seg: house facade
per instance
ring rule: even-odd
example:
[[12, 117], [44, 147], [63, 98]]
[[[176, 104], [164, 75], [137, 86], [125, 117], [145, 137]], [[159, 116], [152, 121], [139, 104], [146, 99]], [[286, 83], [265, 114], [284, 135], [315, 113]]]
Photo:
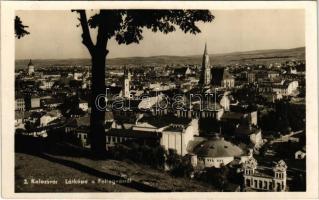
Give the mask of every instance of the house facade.
[[269, 170], [265, 170], [265, 168], [261, 169], [258, 169], [257, 162], [252, 156], [251, 158], [246, 161], [243, 165], [244, 179], [244, 186], [246, 190], [251, 190], [249, 189], [260, 191], [275, 191], [279, 192], [282, 191], [286, 191], [286, 181], [287, 177], [286, 170], [287, 172], [287, 167], [286, 163], [282, 160], [279, 161], [273, 168]]

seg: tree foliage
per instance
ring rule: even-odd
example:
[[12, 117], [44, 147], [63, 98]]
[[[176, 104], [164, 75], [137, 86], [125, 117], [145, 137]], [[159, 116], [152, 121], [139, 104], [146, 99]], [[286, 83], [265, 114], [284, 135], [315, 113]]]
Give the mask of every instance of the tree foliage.
[[126, 142], [128, 143], [118, 144], [111, 148], [110, 153], [111, 157], [118, 160], [123, 160], [127, 159], [137, 163], [139, 163], [151, 166], [157, 168], [161, 169], [164, 167], [166, 150], [162, 146], [158, 145], [154, 145], [151, 147], [148, 145], [144, 145], [139, 144], [136, 142]]
[[20, 18], [21, 17], [16, 16], [15, 19], [15, 38], [16, 36], [19, 40], [22, 36], [23, 37], [26, 35], [31, 34], [25, 29], [29, 27], [24, 25], [23, 24]]
[[[139, 43], [139, 41], [143, 39], [143, 31], [148, 28], [154, 32], [162, 32], [166, 34], [175, 31], [178, 26], [183, 32], [195, 34], [200, 32], [200, 30], [196, 24], [196, 22], [211, 22], [214, 17], [208, 10], [101, 10], [88, 19], [85, 10], [73, 10], [79, 14], [79, 19], [82, 30], [82, 42], [87, 48], [91, 56], [92, 66], [92, 87], [91, 104], [92, 106], [90, 124], [91, 122], [91, 134], [90, 134], [92, 150], [101, 155], [105, 149], [105, 131], [103, 122], [105, 117], [104, 112], [96, 107], [94, 103], [98, 96], [105, 93], [105, 75], [106, 57], [109, 52], [107, 48], [108, 41], [112, 38], [116, 40], [118, 44], [124, 44]], [[94, 44], [91, 38], [90, 29], [97, 29], [97, 34], [96, 43]], [[100, 102], [100, 105], [104, 105], [106, 102]]]
[[194, 169], [189, 158], [185, 157], [181, 157], [183, 156], [177, 154], [176, 150], [170, 149], [169, 148], [166, 162], [166, 163], [169, 168], [172, 175], [178, 177], [190, 177], [191, 175], [194, 171]]
[[[82, 27], [83, 33], [82, 35], [84, 44], [88, 47], [90, 51], [99, 46], [104, 47], [107, 43], [106, 41], [114, 37], [118, 44], [124, 44], [139, 43], [139, 41], [143, 39], [143, 33], [144, 29], [149, 29], [155, 32], [162, 32], [166, 34], [175, 31], [177, 26], [185, 33], [189, 33], [196, 34], [201, 32], [196, 23], [200, 21], [205, 22], [211, 22], [215, 17], [207, 10], [100, 10], [100, 12], [94, 15], [87, 20], [86, 14], [84, 10], [74, 10], [80, 14], [79, 20]], [[97, 44], [93, 46], [93, 43], [88, 32], [89, 28], [98, 28]]]
[[290, 103], [286, 100], [279, 100], [274, 103], [274, 110], [269, 112], [265, 115], [262, 116], [260, 122], [261, 128], [264, 130], [271, 131], [275, 131], [286, 132], [290, 130], [296, 131], [305, 129], [305, 110], [304, 106]]
[[206, 172], [204, 175], [205, 178], [207, 182], [215, 186], [220, 190], [223, 191], [228, 183], [228, 178], [229, 170], [227, 166], [221, 166], [220, 168], [216, 168], [212, 167], [211, 168], [207, 168]]

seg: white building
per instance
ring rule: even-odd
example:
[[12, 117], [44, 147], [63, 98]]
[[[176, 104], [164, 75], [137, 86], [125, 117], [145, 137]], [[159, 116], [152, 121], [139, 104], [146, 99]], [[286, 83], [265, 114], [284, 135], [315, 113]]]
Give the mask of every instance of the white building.
[[88, 102], [81, 99], [79, 102], [79, 108], [86, 112], [87, 112], [89, 107], [88, 106]]
[[216, 135], [214, 137], [207, 140], [204, 140], [196, 145], [193, 149], [191, 153], [197, 155], [197, 166], [202, 168], [211, 167], [220, 168], [221, 166], [225, 166], [231, 162], [236, 158], [240, 158], [240, 163], [242, 163], [249, 159], [252, 155], [252, 151], [246, 151], [246, 152], [237, 146], [227, 141], [223, 138]]
[[36, 96], [32, 96], [31, 99], [31, 108], [39, 108], [40, 106], [40, 97]]
[[16, 97], [15, 102], [15, 110], [24, 111], [25, 109], [25, 101], [23, 97]]
[[223, 94], [219, 102], [222, 107], [223, 107], [225, 111], [229, 111], [230, 105], [230, 100], [228, 96], [226, 95], [228, 94], [224, 94], [224, 96]]
[[305, 159], [306, 155], [306, 154], [303, 150], [299, 150], [295, 152], [295, 158], [296, 160], [300, 160]]
[[160, 138], [160, 144], [167, 150], [171, 149], [176, 150], [176, 153], [183, 156], [188, 153], [187, 148], [189, 142], [194, 140], [194, 137], [199, 135], [198, 119], [185, 119], [173, 117], [144, 117], [146, 118], [137, 119], [135, 125], [132, 126], [132, 131], [148, 132], [161, 135]]
[[130, 98], [130, 87], [131, 75], [129, 70], [125, 69], [124, 72], [123, 83], [122, 92], [122, 96], [126, 98]]
[[190, 141], [194, 140], [194, 136], [198, 136], [199, 134], [198, 123], [198, 119], [192, 119], [192, 121], [187, 125], [173, 125], [173, 124], [166, 128], [162, 131], [162, 137], [160, 141], [161, 145], [167, 150], [172, 149], [176, 150], [176, 153], [183, 156], [187, 154], [187, 147]]
[[81, 80], [83, 76], [84, 75], [80, 72], [74, 72], [73, 76], [74, 80]]
[[142, 109], [146, 110], [149, 110], [159, 102], [160, 102], [164, 99], [164, 95], [163, 94], [159, 94], [159, 95], [151, 97], [146, 97], [141, 99], [143, 100], [139, 103], [138, 108], [144, 110]]
[[32, 63], [31, 58], [28, 64], [28, 75], [33, 75], [35, 71], [34, 69], [34, 65]]
[[288, 96], [293, 94], [297, 89], [299, 84], [298, 85], [298, 81], [287, 81], [282, 84], [284, 85], [279, 85], [273, 86], [273, 92], [275, 92], [284, 96]]
[[285, 191], [286, 189], [286, 181], [287, 177], [286, 170], [287, 172], [287, 167], [286, 163], [282, 160], [281, 160], [270, 170], [267, 168], [257, 168], [257, 162], [252, 156], [250, 159], [246, 161], [243, 165], [244, 176], [244, 180], [245, 190], [250, 189], [260, 191]]
[[53, 87], [54, 82], [52, 81], [42, 81], [40, 86], [38, 87], [44, 90], [51, 89], [52, 85]]
[[53, 110], [49, 112], [44, 115], [40, 118], [40, 126], [47, 126], [50, 122], [55, 120], [56, 119], [60, 118], [62, 116], [60, 112], [61, 111], [55, 110]]

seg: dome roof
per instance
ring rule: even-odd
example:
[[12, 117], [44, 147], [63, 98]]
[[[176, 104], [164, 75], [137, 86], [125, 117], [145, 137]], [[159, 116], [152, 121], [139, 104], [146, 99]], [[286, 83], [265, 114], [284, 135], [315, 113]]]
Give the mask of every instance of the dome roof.
[[193, 153], [194, 153], [199, 156], [204, 157], [229, 157], [240, 156], [243, 154], [243, 150], [230, 142], [226, 141], [222, 138], [213, 138], [215, 139], [210, 139], [206, 141], [200, 143], [193, 149]]

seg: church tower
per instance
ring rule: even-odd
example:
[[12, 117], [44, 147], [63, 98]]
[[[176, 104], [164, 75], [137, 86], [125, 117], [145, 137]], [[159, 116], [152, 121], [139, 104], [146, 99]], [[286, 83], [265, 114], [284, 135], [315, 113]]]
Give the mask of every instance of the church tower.
[[210, 61], [209, 56], [207, 50], [207, 45], [205, 42], [205, 47], [203, 56], [202, 61], [202, 65], [201, 74], [199, 82], [200, 86], [206, 86], [210, 84], [211, 80], [211, 74]]
[[122, 95], [123, 97], [128, 98], [130, 97], [130, 87], [131, 75], [129, 70], [125, 68], [124, 71], [123, 86], [122, 93], [123, 91]]
[[33, 75], [35, 71], [34, 69], [34, 65], [32, 63], [31, 58], [28, 64], [28, 75]]

